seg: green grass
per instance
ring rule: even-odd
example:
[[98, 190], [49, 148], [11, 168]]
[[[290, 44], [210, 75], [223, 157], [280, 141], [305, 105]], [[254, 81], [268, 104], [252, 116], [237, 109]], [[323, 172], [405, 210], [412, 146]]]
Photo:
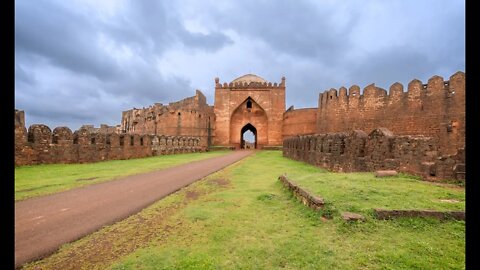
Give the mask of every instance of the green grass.
[[[125, 220], [104, 228], [78, 241], [64, 246], [55, 254], [41, 261], [27, 265], [27, 269], [258, 269], [465, 269], [465, 223], [461, 221], [441, 221], [419, 218], [381, 221], [368, 216], [364, 223], [345, 223], [335, 211], [330, 220], [322, 219], [319, 213], [305, 207], [283, 188], [277, 177], [287, 171], [290, 177], [304, 175], [329, 174], [313, 166], [283, 158], [280, 151], [261, 151], [173, 194]], [[348, 197], [335, 201], [330, 197], [332, 207], [343, 208], [342, 201], [349, 201]], [[369, 206], [359, 203], [358, 208], [365, 209]], [[412, 185], [419, 181], [411, 179]]]
[[137, 159], [104, 161], [102, 162], [82, 164], [50, 164], [15, 167], [15, 200], [20, 200], [67, 190], [78, 187], [108, 181], [120, 177], [162, 169], [195, 161], [222, 155], [230, 152], [228, 151], [215, 151], [217, 152], [197, 153], [190, 153], [184, 154], [159, 156]]
[[[331, 173], [321, 169], [318, 171], [312, 171], [309, 173], [295, 172], [287, 173], [287, 176], [302, 187], [323, 198], [328, 202], [334, 205], [336, 209], [342, 211], [365, 212], [373, 208], [396, 209], [426, 209], [446, 211], [449, 210], [465, 210], [465, 188], [454, 185], [446, 185], [440, 186], [432, 184], [431, 182], [421, 181], [416, 177], [404, 174], [391, 177], [376, 178], [373, 173]], [[454, 200], [453, 202], [443, 201], [441, 200]]]

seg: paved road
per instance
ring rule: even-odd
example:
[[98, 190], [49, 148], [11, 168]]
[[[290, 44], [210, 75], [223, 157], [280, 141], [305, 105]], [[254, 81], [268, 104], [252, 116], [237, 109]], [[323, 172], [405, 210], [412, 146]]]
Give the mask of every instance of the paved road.
[[56, 251], [61, 245], [78, 239], [99, 229], [105, 225], [112, 224], [138, 212], [158, 200], [177, 190], [250, 155], [253, 151], [236, 151], [227, 155], [194, 162], [167, 169], [144, 174], [125, 177], [117, 180], [83, 187], [47, 196], [29, 199], [15, 203], [15, 267], [17, 268], [23, 264], [46, 256]]

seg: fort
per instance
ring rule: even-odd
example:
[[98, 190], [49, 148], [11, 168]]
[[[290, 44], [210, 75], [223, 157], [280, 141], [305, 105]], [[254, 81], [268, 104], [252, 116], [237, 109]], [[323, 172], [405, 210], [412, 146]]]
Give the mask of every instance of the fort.
[[[198, 89], [194, 96], [166, 105], [157, 102], [146, 108], [123, 111], [121, 123], [113, 127], [102, 125], [99, 129], [87, 124], [73, 133], [68, 127], [58, 127], [53, 130], [44, 125], [33, 125], [26, 129], [24, 112], [16, 110], [15, 119], [15, 165], [50, 163], [91, 162], [112, 159], [125, 159], [163, 154], [204, 151], [213, 146], [222, 146], [231, 148], [282, 149], [285, 156], [338, 171], [369, 171], [377, 169], [395, 169], [427, 177], [457, 179], [464, 179], [465, 115], [465, 73], [457, 72], [445, 81], [442, 77], [434, 76], [425, 84], [416, 79], [412, 80], [405, 91], [401, 83], [393, 83], [387, 91], [372, 84], [361, 90], [356, 84], [348, 88], [331, 89], [319, 94], [318, 108], [285, 108], [286, 77], [282, 77], [280, 82], [268, 82], [255, 74], [247, 74], [229, 82], [221, 83], [219, 78], [214, 78], [215, 94], [214, 106], [207, 104], [205, 95]], [[254, 136], [254, 143], [247, 143], [243, 135], [250, 130]]]

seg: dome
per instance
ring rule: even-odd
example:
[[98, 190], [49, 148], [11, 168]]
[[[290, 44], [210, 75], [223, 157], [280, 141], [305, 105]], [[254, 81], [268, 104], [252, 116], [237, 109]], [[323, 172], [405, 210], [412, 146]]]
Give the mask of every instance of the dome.
[[239, 77], [232, 81], [232, 83], [241, 82], [245, 82], [249, 83], [254, 82], [259, 82], [263, 83], [267, 81], [257, 75], [251, 74], [247, 74], [240, 77]]

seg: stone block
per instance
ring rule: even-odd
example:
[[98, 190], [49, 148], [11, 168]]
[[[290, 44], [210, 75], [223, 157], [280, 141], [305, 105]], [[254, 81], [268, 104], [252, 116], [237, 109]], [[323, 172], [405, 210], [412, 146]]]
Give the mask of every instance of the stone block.
[[349, 222], [362, 221], [366, 220], [364, 219], [366, 218], [362, 215], [356, 213], [348, 212], [342, 212], [341, 215], [342, 219]]
[[379, 170], [375, 172], [375, 177], [381, 177], [394, 176], [398, 175], [398, 172], [394, 170]]

